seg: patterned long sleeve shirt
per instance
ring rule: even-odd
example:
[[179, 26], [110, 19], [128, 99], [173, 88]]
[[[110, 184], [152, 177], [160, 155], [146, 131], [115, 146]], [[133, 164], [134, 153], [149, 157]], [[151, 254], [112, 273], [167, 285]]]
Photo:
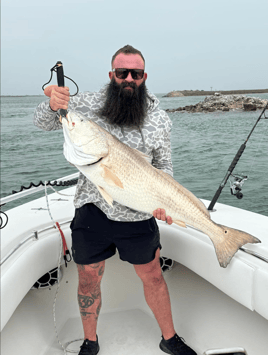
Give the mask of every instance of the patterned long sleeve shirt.
[[[98, 110], [103, 106], [105, 98], [105, 87], [98, 92], [84, 92], [70, 98], [68, 108], [79, 112], [105, 129], [121, 141], [131, 147], [143, 152], [151, 158], [151, 163], [155, 168], [159, 169], [173, 176], [173, 171], [171, 157], [171, 152], [170, 135], [172, 123], [166, 112], [159, 108], [159, 101], [153, 94], [149, 93], [151, 100], [148, 100], [148, 111], [143, 125], [140, 129], [124, 127], [109, 124], [105, 118], [97, 114]], [[75, 194], [74, 201], [75, 208], [79, 208], [88, 203], [93, 203], [106, 214], [109, 219], [117, 221], [137, 221], [149, 219], [152, 215], [131, 209], [114, 201], [112, 207], [107, 203], [98, 191], [96, 186], [80, 172]], [[59, 114], [51, 110], [48, 100], [38, 105], [35, 111], [34, 118], [34, 124], [38, 127], [46, 131], [62, 129], [62, 125], [59, 119]]]

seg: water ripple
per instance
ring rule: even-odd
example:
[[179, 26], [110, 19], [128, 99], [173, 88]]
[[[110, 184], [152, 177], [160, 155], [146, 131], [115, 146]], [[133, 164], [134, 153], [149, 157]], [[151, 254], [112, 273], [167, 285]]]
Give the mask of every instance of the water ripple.
[[[238, 149], [245, 140], [261, 112], [249, 112], [233, 111], [231, 112], [196, 113], [192, 114], [177, 112], [169, 114], [173, 124], [171, 140], [173, 165], [174, 165], [174, 178], [200, 198], [211, 200], [214, 195]], [[33, 113], [38, 103], [47, 99], [43, 96], [35, 97], [3, 97], [1, 102], [2, 110], [2, 120], [1, 124], [2, 134], [1, 173], [1, 196], [8, 196], [12, 190], [19, 190], [21, 185], [28, 186], [30, 182], [37, 183], [41, 180], [52, 180], [78, 171], [67, 163], [62, 153], [63, 136], [61, 131], [45, 132], [33, 126]], [[249, 141], [247, 147], [236, 168], [236, 172], [248, 174], [249, 178], [243, 186], [244, 197], [240, 201], [230, 194], [229, 182], [220, 196], [219, 202], [260, 213], [268, 216], [268, 200], [267, 196], [268, 186], [268, 169], [267, 158], [268, 144], [267, 140], [268, 132], [268, 120], [261, 120]], [[172, 108], [198, 103], [205, 97], [163, 98], [162, 95], [158, 95], [163, 109]], [[19, 201], [15, 201], [7, 206], [10, 208], [30, 200], [32, 196]], [[43, 195], [41, 193], [33, 195], [35, 197]]]

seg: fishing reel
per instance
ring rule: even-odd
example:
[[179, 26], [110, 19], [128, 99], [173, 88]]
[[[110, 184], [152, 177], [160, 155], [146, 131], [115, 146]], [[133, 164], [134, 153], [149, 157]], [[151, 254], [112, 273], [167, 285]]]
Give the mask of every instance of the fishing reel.
[[242, 186], [247, 179], [247, 176], [235, 174], [231, 174], [230, 179], [229, 177], [231, 194], [235, 196], [239, 199], [242, 199], [243, 197], [242, 190]]

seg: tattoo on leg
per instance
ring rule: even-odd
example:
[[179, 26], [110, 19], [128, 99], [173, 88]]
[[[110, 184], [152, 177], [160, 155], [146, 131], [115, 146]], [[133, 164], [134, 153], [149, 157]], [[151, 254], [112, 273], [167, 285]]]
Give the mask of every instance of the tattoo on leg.
[[95, 296], [94, 298], [92, 297], [78, 294], [78, 298], [79, 306], [82, 308], [87, 308], [94, 304], [94, 300]]
[[95, 319], [97, 320], [100, 312], [102, 301], [101, 303], [101, 299], [100, 302], [97, 308], [96, 313]]
[[88, 269], [88, 265], [77, 265], [78, 269], [79, 276], [78, 295], [78, 300], [80, 311], [81, 317], [83, 321], [87, 321], [95, 319], [97, 321], [100, 312], [101, 306], [101, 293], [100, 284], [102, 276], [104, 272], [104, 265], [100, 263], [97, 263], [89, 265], [92, 270]]
[[78, 271], [79, 270], [84, 271], [85, 270], [85, 266], [80, 264], [77, 264]]
[[93, 263], [95, 264], [91, 264], [90, 267], [94, 269], [97, 269], [99, 267], [100, 263]]
[[98, 276], [102, 276], [104, 272], [104, 270], [103, 266], [101, 266], [98, 273]]
[[87, 312], [83, 311], [85, 310], [80, 310], [81, 317], [84, 318], [89, 318], [87, 317], [91, 315], [95, 313]]
[[[95, 315], [95, 319], [97, 320], [100, 312], [101, 304], [101, 296], [100, 292], [95, 293], [97, 294], [92, 294], [92, 298], [91, 296], [86, 296], [78, 294], [78, 299], [80, 310], [81, 317], [84, 319], [88, 319], [91, 315]], [[95, 312], [88, 312], [87, 309], [93, 305], [96, 299], [99, 299], [99, 303]]]

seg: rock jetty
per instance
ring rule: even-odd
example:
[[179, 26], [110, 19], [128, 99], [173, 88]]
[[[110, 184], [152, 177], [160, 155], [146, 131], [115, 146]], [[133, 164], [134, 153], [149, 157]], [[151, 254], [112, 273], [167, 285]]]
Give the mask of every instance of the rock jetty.
[[264, 93], [268, 93], [268, 89], [254, 89], [250, 90], [236, 90], [222, 91], [216, 90], [218, 91], [214, 91], [194, 90], [186, 90], [178, 91], [174, 90], [163, 96], [164, 97], [174, 97], [193, 96], [206, 96], [213, 95], [216, 93], [220, 93], [223, 95], [236, 95], [251, 94], [255, 93], [256, 94]]
[[204, 99], [205, 100], [194, 105], [190, 105], [183, 107], [179, 107], [176, 109], [167, 109], [166, 112], [176, 112], [178, 111], [195, 113], [196, 112], [204, 112], [225, 111], [236, 110], [253, 111], [264, 108], [267, 104], [268, 100], [257, 98], [259, 97], [249, 97], [242, 95], [223, 95], [219, 93], [215, 93], [213, 96], [209, 96]]

